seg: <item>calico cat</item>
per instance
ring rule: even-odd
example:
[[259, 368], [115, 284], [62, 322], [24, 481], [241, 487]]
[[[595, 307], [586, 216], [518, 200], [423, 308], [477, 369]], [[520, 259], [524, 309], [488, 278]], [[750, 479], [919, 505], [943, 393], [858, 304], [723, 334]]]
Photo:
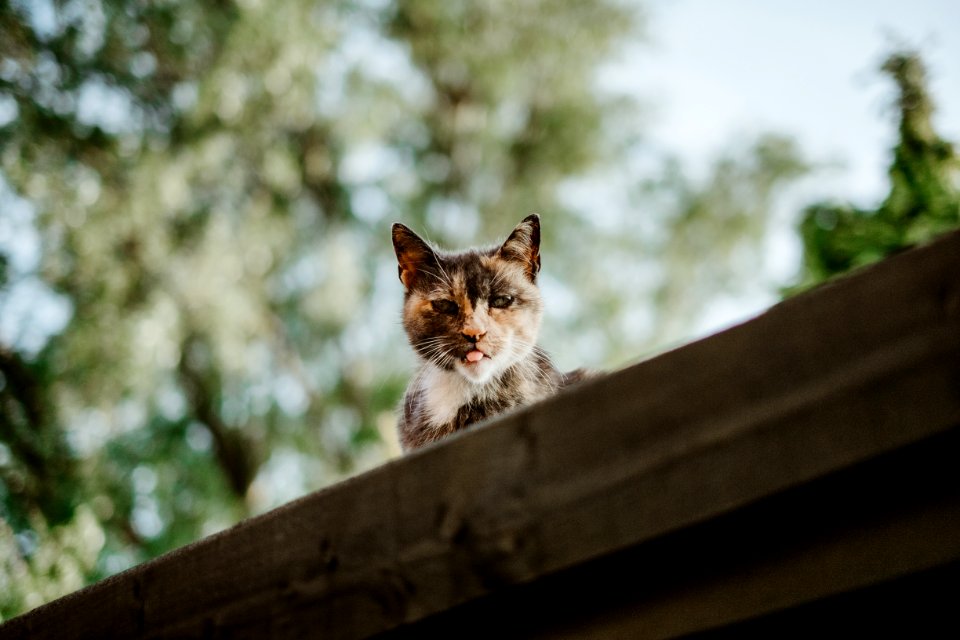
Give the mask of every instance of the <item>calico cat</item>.
[[586, 376], [583, 370], [563, 374], [556, 369], [545, 352], [536, 344], [542, 317], [542, 299], [536, 282], [540, 267], [540, 218], [534, 213], [523, 220], [500, 246], [453, 253], [436, 250], [399, 222], [393, 225], [392, 238], [399, 265], [399, 277], [405, 288], [403, 324], [409, 341], [420, 361], [420, 368], [407, 389], [398, 426], [400, 444], [407, 452], [509, 409], [533, 403]]

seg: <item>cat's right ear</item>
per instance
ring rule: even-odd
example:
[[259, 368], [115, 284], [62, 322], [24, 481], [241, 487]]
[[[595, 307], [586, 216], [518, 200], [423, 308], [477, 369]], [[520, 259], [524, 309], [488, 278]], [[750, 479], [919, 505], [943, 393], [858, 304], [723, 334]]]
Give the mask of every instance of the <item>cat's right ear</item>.
[[399, 223], [394, 223], [392, 227], [392, 239], [398, 262], [399, 279], [408, 291], [414, 286], [418, 278], [436, 263], [437, 259], [433, 251], [425, 241], [404, 225]]

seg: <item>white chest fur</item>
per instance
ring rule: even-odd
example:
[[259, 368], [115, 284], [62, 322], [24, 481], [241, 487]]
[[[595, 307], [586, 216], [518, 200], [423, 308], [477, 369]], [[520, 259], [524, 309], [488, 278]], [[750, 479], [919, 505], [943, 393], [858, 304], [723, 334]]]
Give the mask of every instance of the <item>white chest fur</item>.
[[512, 379], [515, 387], [506, 391], [495, 376], [484, 383], [479, 383], [467, 378], [458, 371], [443, 370], [430, 364], [424, 364], [415, 383], [422, 395], [422, 416], [429, 425], [438, 428], [448, 424], [455, 419], [460, 408], [472, 402], [486, 403], [497, 398], [501, 409], [504, 405], [504, 391], [513, 400], [507, 404], [512, 407], [515, 403], [526, 404], [544, 398], [556, 389], [538, 368], [535, 362], [529, 360], [520, 362]]
[[440, 426], [448, 423], [455, 418], [460, 407], [468, 403], [475, 397], [478, 390], [476, 385], [471, 383], [458, 373], [453, 371], [446, 371], [427, 364], [422, 372], [419, 383], [424, 392], [423, 396], [425, 412], [428, 423], [435, 426]]

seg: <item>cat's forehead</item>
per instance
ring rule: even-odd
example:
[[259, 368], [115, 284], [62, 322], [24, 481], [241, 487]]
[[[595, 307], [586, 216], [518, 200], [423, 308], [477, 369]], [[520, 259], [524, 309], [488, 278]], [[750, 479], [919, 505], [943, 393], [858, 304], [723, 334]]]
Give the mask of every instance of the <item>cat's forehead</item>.
[[472, 299], [488, 294], [494, 288], [501, 287], [522, 286], [523, 271], [513, 263], [499, 258], [493, 251], [487, 252], [472, 251], [438, 256], [439, 271], [428, 287], [434, 292], [464, 296]]

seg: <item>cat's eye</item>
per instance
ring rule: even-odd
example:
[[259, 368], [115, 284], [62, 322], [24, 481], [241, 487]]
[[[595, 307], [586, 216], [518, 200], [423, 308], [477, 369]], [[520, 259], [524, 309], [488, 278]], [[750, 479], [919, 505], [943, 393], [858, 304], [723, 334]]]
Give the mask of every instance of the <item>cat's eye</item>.
[[454, 301], [446, 299], [432, 300], [431, 303], [433, 310], [439, 313], [452, 315], [458, 313], [458, 306]]
[[514, 299], [511, 295], [498, 295], [491, 298], [489, 302], [490, 306], [494, 308], [502, 309], [508, 307], [513, 303]]

